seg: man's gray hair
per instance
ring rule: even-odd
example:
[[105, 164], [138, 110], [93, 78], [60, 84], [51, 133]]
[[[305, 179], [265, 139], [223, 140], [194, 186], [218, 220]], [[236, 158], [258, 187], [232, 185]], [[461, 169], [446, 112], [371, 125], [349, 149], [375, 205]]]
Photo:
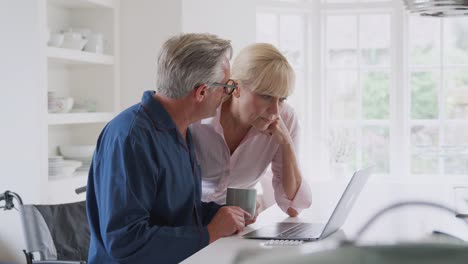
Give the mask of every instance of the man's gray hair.
[[232, 55], [232, 47], [229, 40], [225, 40], [211, 34], [188, 33], [172, 37], [164, 43], [159, 55], [157, 65], [157, 92], [166, 97], [177, 99], [185, 96], [193, 89], [197, 86], [204, 83], [208, 84], [221, 81], [224, 76], [223, 65]]

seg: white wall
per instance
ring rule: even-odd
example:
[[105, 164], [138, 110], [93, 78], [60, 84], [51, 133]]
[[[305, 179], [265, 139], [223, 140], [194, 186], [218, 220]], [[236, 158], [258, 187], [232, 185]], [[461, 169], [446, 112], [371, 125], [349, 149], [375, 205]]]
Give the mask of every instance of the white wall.
[[[0, 5], [0, 120], [0, 192], [7, 190], [14, 191], [21, 195], [24, 201], [29, 203], [40, 201], [40, 174], [41, 166], [40, 162], [41, 146], [39, 131], [42, 124], [41, 114], [38, 110], [45, 102], [46, 98], [39, 98], [39, 86], [44, 80], [44, 62], [40, 57], [39, 12], [40, 1], [34, 0], [1, 0]], [[19, 263], [25, 263], [21, 250], [24, 246], [18, 211], [6, 211], [0, 210], [0, 261], [15, 261]]]
[[256, 28], [255, 2], [250, 0], [196, 0], [183, 0], [182, 15], [182, 32], [212, 33], [224, 38], [231, 40], [234, 50], [234, 56], [242, 47], [255, 42]]
[[182, 0], [123, 0], [121, 4], [121, 73], [121, 106], [123, 109], [140, 101], [143, 91], [148, 90], [155, 90], [156, 70], [156, 61], [159, 50], [165, 40], [172, 36], [180, 33], [182, 28], [181, 24]]

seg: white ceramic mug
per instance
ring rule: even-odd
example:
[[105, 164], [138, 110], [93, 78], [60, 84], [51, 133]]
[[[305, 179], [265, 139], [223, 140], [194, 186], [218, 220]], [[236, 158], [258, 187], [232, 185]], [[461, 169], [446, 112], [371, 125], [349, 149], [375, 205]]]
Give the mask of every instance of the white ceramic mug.
[[48, 45], [52, 47], [61, 47], [63, 43], [64, 39], [64, 34], [60, 33], [52, 33], [49, 38]]

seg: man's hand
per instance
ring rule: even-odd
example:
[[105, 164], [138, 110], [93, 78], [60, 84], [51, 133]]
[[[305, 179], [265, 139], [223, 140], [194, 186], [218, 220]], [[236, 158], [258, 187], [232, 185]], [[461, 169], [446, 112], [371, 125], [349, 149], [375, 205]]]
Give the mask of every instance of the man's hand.
[[260, 211], [261, 211], [261, 203], [258, 198], [257, 196], [256, 205], [256, 209], [255, 214], [253, 218], [253, 219], [246, 218], [245, 222], [245, 226], [247, 226], [251, 224], [256, 222], [257, 216], [258, 216]]
[[229, 236], [233, 234], [238, 233], [243, 231], [245, 226], [245, 218], [250, 218], [251, 216], [249, 213], [237, 206], [222, 206], [218, 211], [212, 220], [207, 227], [209, 234], [211, 243], [222, 237]]

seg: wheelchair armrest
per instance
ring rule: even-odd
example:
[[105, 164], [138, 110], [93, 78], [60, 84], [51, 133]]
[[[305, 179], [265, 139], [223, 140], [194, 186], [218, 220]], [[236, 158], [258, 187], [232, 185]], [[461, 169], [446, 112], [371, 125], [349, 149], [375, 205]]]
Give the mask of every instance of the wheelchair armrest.
[[35, 264], [86, 264], [86, 261], [66, 261], [56, 260], [52, 260], [34, 261], [33, 259], [32, 263]]

